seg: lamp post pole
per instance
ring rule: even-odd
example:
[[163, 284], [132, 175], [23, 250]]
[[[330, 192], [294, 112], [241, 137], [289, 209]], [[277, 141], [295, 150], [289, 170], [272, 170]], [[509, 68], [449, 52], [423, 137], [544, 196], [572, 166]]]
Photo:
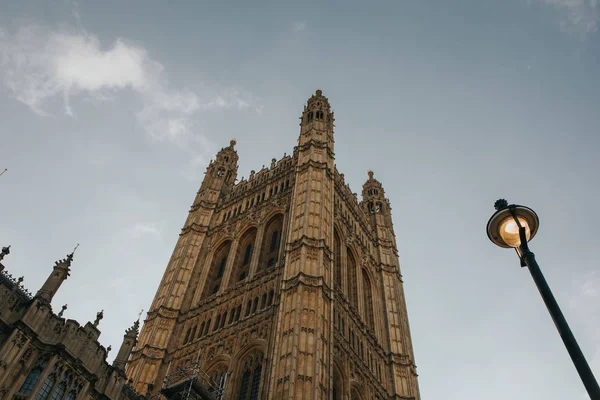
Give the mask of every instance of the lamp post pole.
[[539, 219], [536, 213], [530, 208], [514, 204], [510, 205], [505, 199], [499, 199], [494, 205], [497, 211], [489, 220], [487, 226], [487, 233], [490, 240], [499, 247], [506, 248], [514, 248], [519, 256], [522, 267], [528, 267], [534, 281], [579, 375], [589, 395], [591, 400], [600, 400], [600, 388], [567, 322], [542, 273], [533, 253], [528, 246], [528, 242], [536, 235], [539, 225]]
[[520, 227], [519, 232], [521, 239], [521, 260], [528, 268], [534, 281], [570, 356], [581, 379], [589, 395], [591, 400], [600, 400], [600, 387], [579, 346], [552, 292], [543, 275], [535, 258], [534, 253], [529, 250], [527, 242], [525, 239], [525, 228]]

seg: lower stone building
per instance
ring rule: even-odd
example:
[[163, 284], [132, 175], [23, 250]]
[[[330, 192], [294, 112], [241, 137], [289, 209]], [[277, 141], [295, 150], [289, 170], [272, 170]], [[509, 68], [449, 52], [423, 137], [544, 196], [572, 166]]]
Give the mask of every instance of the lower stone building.
[[[124, 370], [126, 362], [137, 341], [139, 321], [135, 322], [125, 333], [124, 339], [118, 354], [111, 366], [106, 360], [110, 348], [105, 348], [97, 341], [100, 334], [98, 326], [103, 316], [102, 312], [98, 313], [94, 322], [88, 322], [82, 327], [77, 321], [63, 318], [65, 305], [57, 315], [53, 310], [51, 300], [64, 280], [69, 276], [73, 253], [57, 262], [45, 283], [35, 296], [22, 286], [23, 278], [14, 279], [0, 263], [0, 400], [94, 400], [99, 399], [106, 400], [143, 399], [140, 395], [127, 385]], [[4, 247], [0, 254], [0, 262], [9, 254], [9, 247]]]

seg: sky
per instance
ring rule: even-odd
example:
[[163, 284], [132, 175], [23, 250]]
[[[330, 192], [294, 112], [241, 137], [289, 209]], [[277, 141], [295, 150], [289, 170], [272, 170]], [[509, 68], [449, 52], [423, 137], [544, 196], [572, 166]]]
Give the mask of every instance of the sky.
[[25, 276], [24, 285], [35, 294], [59, 259], [64, 258], [79, 243], [69, 277], [52, 302], [55, 312], [68, 303], [65, 316], [86, 323], [104, 309], [100, 342], [113, 348], [108, 360], [113, 360], [125, 329], [150, 305], [210, 158], [236, 137], [241, 177], [292, 151], [299, 133], [298, 120], [307, 99], [320, 87], [336, 112], [335, 150], [337, 167], [357, 193], [372, 168], [391, 201], [422, 398], [451, 400], [500, 399], [555, 400], [588, 398], [528, 271], [521, 267], [514, 251], [498, 248], [487, 239], [485, 227], [498, 197], [533, 208], [540, 217], [540, 230], [530, 245], [589, 363], [600, 378], [600, 279], [598, 238], [600, 183], [600, 3], [596, 0], [464, 0], [287, 2], [119, 1], [72, 1], [0, 0], [0, 170], [9, 169], [0, 178], [0, 246], [13, 246], [3, 263], [14, 277]]

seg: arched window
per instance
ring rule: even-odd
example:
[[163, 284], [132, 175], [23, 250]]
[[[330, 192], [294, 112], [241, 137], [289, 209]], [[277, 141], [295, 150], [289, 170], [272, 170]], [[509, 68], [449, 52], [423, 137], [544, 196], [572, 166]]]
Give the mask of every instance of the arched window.
[[185, 344], [188, 343], [189, 337], [190, 337], [191, 329], [192, 328], [188, 328], [188, 329], [185, 336], [183, 343]]
[[259, 400], [260, 385], [262, 370], [263, 355], [262, 351], [255, 351], [245, 358], [243, 364], [239, 386], [237, 399], [240, 400]]
[[37, 400], [48, 400], [51, 392], [54, 386], [56, 381], [55, 373], [56, 365], [53, 369], [53, 373], [52, 373], [47, 377], [42, 386], [38, 394]]
[[351, 393], [350, 400], [362, 400], [363, 398], [358, 391], [356, 387], [354, 387], [351, 389]]
[[374, 311], [372, 289], [371, 282], [369, 278], [368, 274], [363, 268], [362, 273], [362, 279], [363, 293], [365, 316], [365, 321], [368, 327], [375, 330], [374, 317]]
[[337, 229], [334, 233], [334, 280], [335, 286], [342, 290], [342, 271], [341, 248], [341, 240], [337, 231]]
[[64, 379], [63, 381], [58, 384], [52, 395], [51, 400], [61, 400], [64, 395], [66, 391], [66, 383]]
[[202, 323], [199, 330], [198, 338], [202, 337], [204, 332], [205, 324], [205, 322], [202, 322]]
[[190, 336], [189, 340], [190, 342], [194, 340], [195, 339], [196, 329], [197, 331], [197, 326], [194, 326], [194, 327]]
[[227, 259], [228, 258], [224, 257], [220, 260], [216, 278], [222, 278], [225, 268]]
[[333, 400], [342, 400], [343, 398], [343, 381], [340, 373], [337, 367], [337, 366], [334, 365], [333, 372], [333, 389], [332, 387], [333, 395]]
[[241, 236], [231, 276], [229, 282], [229, 287], [239, 282], [245, 280], [248, 275], [253, 251], [253, 246], [256, 239], [257, 228], [250, 228]]
[[248, 243], [250, 244], [247, 244], [244, 254], [243, 265], [247, 265], [250, 261], [251, 256], [252, 252], [252, 244]]
[[268, 296], [268, 304], [269, 306], [273, 304], [274, 292], [274, 291], [275, 290], [271, 289]]
[[207, 335], [209, 331], [211, 323], [211, 319], [208, 319], [207, 324], [206, 322], [205, 330], [203, 334], [203, 336]]
[[26, 395], [30, 394], [33, 389], [38, 382], [43, 371], [47, 364], [48, 359], [41, 359], [37, 361], [27, 377], [25, 381], [21, 387], [18, 392], [19, 394]]
[[357, 266], [356, 261], [354, 257], [350, 248], [347, 248], [347, 271], [348, 277], [347, 281], [348, 285], [349, 297], [351, 303], [358, 311], [358, 301], [357, 284], [356, 286], [357, 278]]
[[227, 315], [227, 312], [224, 312], [221, 317], [221, 321], [220, 328], [223, 328], [225, 324]]
[[202, 298], [207, 297], [218, 292], [223, 276], [231, 246], [231, 241], [226, 241], [219, 246], [214, 253], [210, 269], [207, 278]]
[[217, 331], [219, 328], [221, 317], [221, 315], [218, 315], [215, 321], [215, 324], [213, 328], [213, 332]]
[[227, 375], [227, 371], [228, 367], [224, 364], [219, 364], [210, 370], [208, 374], [210, 379], [210, 383], [208, 391], [212, 394], [215, 399], [219, 400], [223, 399], [223, 398]]
[[265, 292], [262, 296], [261, 300], [260, 309], [264, 309], [266, 306], [267, 299], [267, 295]]
[[261, 252], [258, 270], [262, 270], [268, 267], [274, 266], [278, 261], [279, 251], [282, 234], [281, 235], [283, 224], [283, 215], [279, 214], [269, 220], [266, 225], [264, 233], [263, 242], [261, 246]]

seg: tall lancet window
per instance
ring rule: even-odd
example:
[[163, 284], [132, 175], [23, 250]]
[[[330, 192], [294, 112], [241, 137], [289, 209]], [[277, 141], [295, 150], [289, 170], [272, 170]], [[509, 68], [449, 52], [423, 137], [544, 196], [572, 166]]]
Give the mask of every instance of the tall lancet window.
[[243, 366], [241, 373], [241, 378], [239, 384], [238, 397], [235, 399], [242, 400], [259, 400], [260, 384], [262, 373], [263, 354], [262, 351], [255, 351], [249, 355], [244, 359]]
[[350, 248], [347, 248], [347, 271], [348, 277], [347, 281], [348, 285], [349, 297], [351, 303], [358, 311], [358, 304], [357, 281], [358, 277], [357, 272], [357, 266], [356, 261], [354, 257]]
[[374, 311], [372, 291], [371, 281], [370, 280], [367, 272], [363, 268], [362, 273], [362, 278], [363, 294], [362, 298], [364, 299], [365, 321], [368, 327], [370, 327], [373, 331], [375, 330], [374, 321]]
[[47, 364], [48, 360], [46, 359], [41, 359], [37, 361], [27, 377], [25, 381], [19, 390], [17, 394], [25, 395], [29, 395], [39, 380], [43, 371]]
[[342, 271], [341, 248], [341, 240], [337, 231], [335, 231], [334, 234], [334, 280], [335, 286], [341, 290], [342, 286]]
[[215, 399], [220, 400], [224, 399], [224, 391], [227, 377], [227, 373], [228, 367], [226, 364], [218, 364], [217, 366], [212, 368], [212, 370], [208, 374], [210, 378], [210, 386], [208, 390], [213, 396]]
[[220, 288], [221, 282], [224, 274], [227, 261], [231, 246], [231, 241], [226, 241], [219, 246], [213, 255], [211, 265], [204, 288], [202, 298], [207, 297], [218, 292]]
[[279, 250], [282, 236], [283, 220], [283, 215], [279, 214], [269, 220], [266, 224], [262, 241], [260, 259], [259, 264], [257, 269], [258, 271], [271, 268], [277, 264], [279, 255]]
[[230, 286], [246, 279], [248, 275], [251, 261], [254, 251], [253, 247], [256, 239], [257, 228], [249, 228], [242, 236], [239, 242], [234, 264], [229, 282]]

